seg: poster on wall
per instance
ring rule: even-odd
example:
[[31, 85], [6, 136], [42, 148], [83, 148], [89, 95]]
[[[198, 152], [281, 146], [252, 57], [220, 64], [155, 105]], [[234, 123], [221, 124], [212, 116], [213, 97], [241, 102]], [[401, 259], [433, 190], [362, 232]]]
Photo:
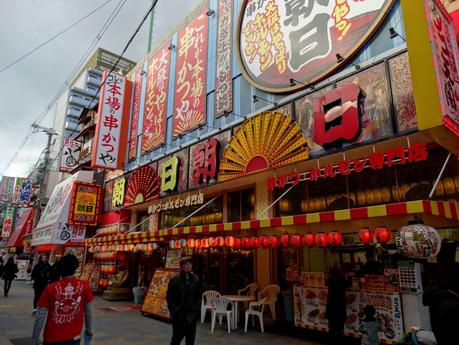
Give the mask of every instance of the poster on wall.
[[175, 81], [174, 111], [173, 126], [173, 136], [175, 137], [194, 129], [206, 122], [206, 82], [207, 60], [207, 46], [208, 24], [207, 7], [199, 13], [184, 27], [178, 33], [178, 39]]
[[[309, 7], [302, 1], [268, 0], [264, 1], [247, 0], [242, 3], [237, 37], [238, 41], [237, 46], [241, 71], [254, 86], [267, 92], [286, 92], [305, 87], [301, 84], [312, 84], [328, 76], [346, 64], [346, 60], [359, 50], [382, 22], [395, 0], [353, 1], [332, 0], [318, 1], [309, 1]], [[301, 83], [290, 84], [291, 77]], [[343, 58], [337, 64], [337, 54]]]
[[69, 172], [73, 170], [77, 165], [79, 160], [81, 149], [81, 142], [78, 141], [72, 138], [68, 137], [64, 141], [60, 162], [59, 171], [64, 172]]
[[96, 125], [94, 148], [92, 151], [92, 157], [91, 166], [109, 170], [113, 170], [120, 169], [124, 163], [126, 147], [128, 126], [128, 118], [130, 109], [131, 93], [131, 82], [121, 75], [112, 73], [109, 76], [105, 70], [102, 78], [105, 82], [100, 92], [99, 106]]
[[216, 70], [215, 103], [215, 116], [220, 116], [232, 111], [233, 94], [232, 81], [232, 41], [233, 19], [233, 0], [220, 0], [218, 3], [218, 14], [217, 37]]
[[144, 313], [152, 315], [163, 319], [170, 320], [170, 316], [167, 304], [166, 296], [167, 292], [168, 284], [171, 278], [177, 274], [178, 270], [176, 269], [157, 269], [154, 274], [154, 275], [147, 292], [143, 303], [141, 311]]
[[[295, 110], [298, 122], [305, 136], [310, 152], [314, 154], [322, 153], [331, 147], [343, 147], [387, 137], [393, 134], [390, 109], [388, 98], [389, 86], [383, 64], [380, 64], [338, 82], [337, 88], [327, 87], [316, 91], [295, 101]], [[341, 122], [328, 128], [329, 112], [324, 111], [320, 112], [317, 108], [318, 102], [326, 108], [325, 100], [328, 96], [332, 100], [338, 99], [343, 103], [348, 102], [349, 105], [345, 111], [340, 111]], [[355, 116], [355, 121], [348, 125], [345, 121], [346, 116]], [[356, 114], [348, 114], [351, 106], [355, 107]], [[349, 140], [346, 136], [351, 129], [353, 134]], [[323, 126], [318, 126], [318, 120], [322, 121]]]
[[87, 225], [92, 226], [96, 225], [101, 212], [102, 192], [102, 187], [96, 184], [85, 182], [76, 181], [73, 185], [71, 201], [68, 220], [69, 224], [80, 225]]
[[169, 49], [170, 44], [168, 42], [157, 51], [147, 63], [147, 75], [146, 92], [144, 110], [144, 116], [142, 130], [142, 154], [143, 154], [161, 145], [165, 142], [166, 132], [167, 110], [167, 99], [169, 84], [169, 75], [171, 56], [172, 50]]
[[142, 79], [143, 81], [142, 74], [143, 70], [140, 68], [135, 74], [135, 79], [133, 91], [133, 97], [132, 112], [130, 129], [129, 134], [128, 159], [129, 161], [134, 160], [136, 156], [137, 146], [137, 139], [138, 127], [140, 111], [140, 107], [142, 84]]

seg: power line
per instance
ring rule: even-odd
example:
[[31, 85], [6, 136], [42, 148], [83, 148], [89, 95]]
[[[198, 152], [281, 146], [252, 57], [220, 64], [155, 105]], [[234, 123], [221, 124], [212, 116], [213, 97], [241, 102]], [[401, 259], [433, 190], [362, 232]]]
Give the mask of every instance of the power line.
[[31, 50], [27, 53], [12, 62], [1, 69], [0, 68], [0, 73], [4, 72], [5, 71], [35, 52], [52, 41], [71, 29], [86, 19], [112, 1], [113, 0], [107, 0], [107, 1], [78, 20], [58, 33], [51, 37], [41, 44]]
[[[39, 124], [44, 118], [49, 111], [58, 99], [66, 89], [66, 88], [73, 79], [76, 74], [81, 68], [90, 54], [92, 50], [100, 40], [127, 1], [128, 0], [120, 0], [102, 27], [99, 31], [96, 36], [87, 49], [78, 63], [72, 71], [51, 101], [48, 105], [42, 112], [39, 116], [31, 125]], [[0, 175], [3, 176], [5, 172], [14, 161], [17, 157], [22, 149], [33, 134], [36, 133], [31, 126], [28, 131], [23, 141], [13, 156], [8, 162]]]

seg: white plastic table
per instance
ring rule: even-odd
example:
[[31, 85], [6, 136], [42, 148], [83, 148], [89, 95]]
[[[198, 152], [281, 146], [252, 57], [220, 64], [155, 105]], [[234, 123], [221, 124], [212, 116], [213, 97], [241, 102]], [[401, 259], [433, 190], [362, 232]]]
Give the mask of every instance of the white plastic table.
[[233, 329], [237, 329], [238, 319], [238, 303], [241, 302], [248, 302], [255, 301], [255, 296], [245, 295], [223, 295], [221, 296], [231, 301], [234, 307], [233, 312]]

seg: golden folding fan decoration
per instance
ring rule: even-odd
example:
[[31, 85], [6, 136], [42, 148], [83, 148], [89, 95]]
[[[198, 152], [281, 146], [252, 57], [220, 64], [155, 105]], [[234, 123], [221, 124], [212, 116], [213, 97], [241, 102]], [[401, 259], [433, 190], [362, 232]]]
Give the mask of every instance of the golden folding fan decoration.
[[308, 159], [309, 155], [306, 139], [303, 134], [300, 127], [291, 117], [278, 112], [264, 112], [253, 117], [245, 121], [232, 138], [225, 150], [223, 156], [220, 166], [219, 181], [225, 181], [240, 177], [244, 175], [269, 168], [274, 168], [283, 166]]
[[148, 166], [143, 166], [136, 170], [132, 175], [129, 180], [125, 197], [125, 206], [129, 206], [158, 198], [160, 193], [160, 179], [156, 172], [152, 167]]

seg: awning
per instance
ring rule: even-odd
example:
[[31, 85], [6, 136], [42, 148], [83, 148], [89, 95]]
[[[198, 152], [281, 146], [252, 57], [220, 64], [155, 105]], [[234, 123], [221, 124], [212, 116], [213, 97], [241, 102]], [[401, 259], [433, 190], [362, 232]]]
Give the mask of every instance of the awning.
[[18, 210], [18, 219], [17, 224], [14, 229], [9, 238], [6, 247], [23, 247], [22, 237], [28, 233], [30, 234], [32, 228], [33, 222], [34, 208], [23, 208]]
[[442, 201], [419, 200], [413, 201], [349, 209], [322, 212], [257, 220], [194, 226], [180, 227], [172, 229], [167, 229], [156, 232], [139, 232], [91, 238], [86, 240], [86, 245], [113, 244], [122, 244], [145, 243], [155, 241], [162, 241], [165, 237], [181, 235], [196, 234], [219, 233], [233, 231], [259, 229], [270, 228], [284, 226], [301, 225], [363, 219], [377, 218], [389, 216], [397, 216], [421, 214], [440, 217], [451, 220], [459, 220], [459, 203], [455, 201]]
[[37, 226], [33, 231], [32, 246], [34, 247], [38, 245], [62, 245], [69, 241], [72, 237], [73, 226], [68, 224], [69, 212], [72, 193], [73, 182], [78, 181], [83, 181], [88, 182], [92, 181], [93, 175], [93, 171], [80, 171], [56, 185]]

